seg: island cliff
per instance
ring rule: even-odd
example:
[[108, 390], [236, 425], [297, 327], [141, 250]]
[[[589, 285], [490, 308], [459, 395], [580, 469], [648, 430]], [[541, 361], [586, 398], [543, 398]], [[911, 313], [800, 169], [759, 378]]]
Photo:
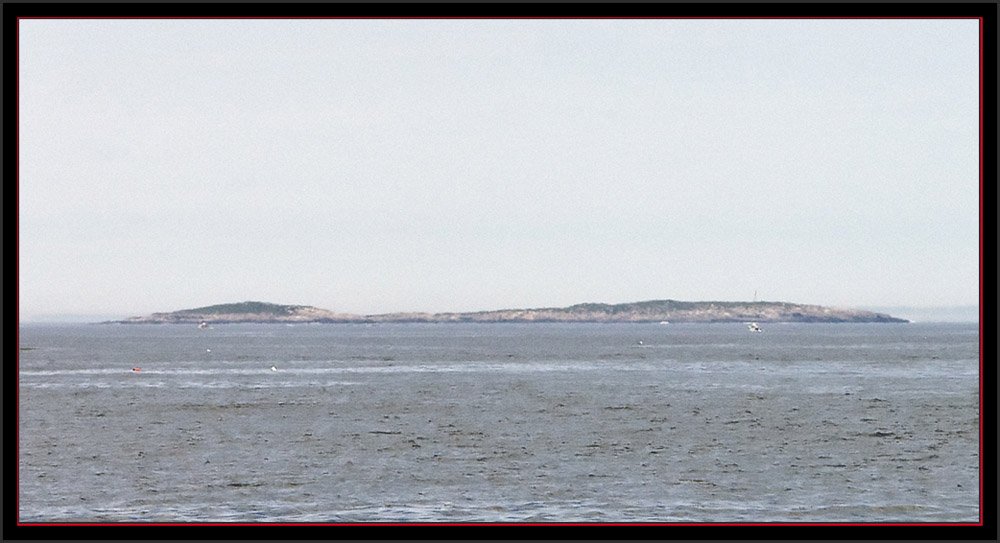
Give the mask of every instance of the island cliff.
[[620, 304], [587, 303], [561, 308], [510, 309], [462, 313], [396, 313], [372, 315], [342, 314], [310, 306], [247, 302], [215, 305], [166, 313], [159, 313], [113, 322], [126, 324], [169, 323], [303, 323], [476, 322], [623, 322], [641, 323], [658, 322], [682, 323], [755, 322], [904, 323], [909, 321], [884, 314], [861, 310], [779, 302], [721, 302], [717, 301], [689, 302], [670, 300], [657, 300]]

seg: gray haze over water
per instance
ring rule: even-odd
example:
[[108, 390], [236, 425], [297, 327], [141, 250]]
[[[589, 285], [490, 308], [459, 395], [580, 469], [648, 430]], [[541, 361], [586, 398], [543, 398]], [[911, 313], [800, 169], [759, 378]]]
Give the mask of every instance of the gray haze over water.
[[561, 307], [584, 302], [619, 303], [656, 299], [749, 301], [757, 292], [762, 300], [837, 306], [963, 306], [979, 304], [979, 21], [975, 19], [679, 20], [291, 20], [20, 19], [18, 23], [18, 302], [21, 321], [40, 321], [67, 314], [129, 316], [248, 300], [310, 305], [345, 313], [474, 311], [518, 307]]

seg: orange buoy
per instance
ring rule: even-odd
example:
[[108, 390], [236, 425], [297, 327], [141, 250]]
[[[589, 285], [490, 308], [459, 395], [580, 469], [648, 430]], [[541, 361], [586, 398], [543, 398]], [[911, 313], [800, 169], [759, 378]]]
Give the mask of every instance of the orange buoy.
[[135, 372], [139, 372], [141, 371], [140, 368], [132, 368], [132, 371]]

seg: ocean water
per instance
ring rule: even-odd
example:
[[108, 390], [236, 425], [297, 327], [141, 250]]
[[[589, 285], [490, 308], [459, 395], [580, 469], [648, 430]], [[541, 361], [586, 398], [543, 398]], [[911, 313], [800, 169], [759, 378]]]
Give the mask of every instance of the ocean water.
[[978, 522], [980, 518], [979, 324], [940, 324], [773, 324], [754, 334], [739, 324], [544, 324], [217, 325], [207, 329], [183, 325], [23, 325], [19, 328], [18, 389], [18, 505], [20, 522], [395, 522], [845, 522]]

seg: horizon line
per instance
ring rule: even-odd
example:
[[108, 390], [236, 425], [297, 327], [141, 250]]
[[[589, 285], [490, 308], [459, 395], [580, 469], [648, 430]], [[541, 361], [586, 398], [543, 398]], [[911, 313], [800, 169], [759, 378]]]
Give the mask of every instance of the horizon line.
[[[910, 318], [910, 322], [980, 322], [980, 304], [930, 305], [892, 305], [868, 304], [855, 306], [796, 303], [798, 305], [815, 305], [834, 308], [851, 308], [865, 311], [886, 312], [890, 310], [906, 312], [913, 311], [924, 313], [929, 312], [966, 312], [977, 311], [974, 319], [953, 320], [937, 321], [925, 317], [917, 320]], [[19, 314], [18, 323], [47, 324], [96, 322], [125, 319], [136, 316], [127, 312], [104, 311], [76, 312], [48, 312], [23, 315]], [[567, 306], [552, 307], [542, 306], [461, 311], [442, 311], [402, 310], [373, 313], [361, 313], [345, 312], [342, 314], [355, 314], [359, 316], [377, 316], [404, 313], [448, 314], [453, 313], [475, 313], [530, 309], [558, 309], [585, 304], [620, 305], [653, 301], [686, 301], [666, 298], [645, 300], [634, 302], [609, 303], [605, 302], [581, 302]], [[744, 301], [702, 300], [698, 302], [749, 303], [794, 303], [790, 302], [760, 300], [756, 301]], [[146, 314], [178, 312], [224, 304], [209, 304], [211, 305], [168, 311], [156, 311]], [[322, 308], [305, 304], [272, 304], [283, 305]], [[896, 317], [906, 318], [901, 315], [890, 315]]]

